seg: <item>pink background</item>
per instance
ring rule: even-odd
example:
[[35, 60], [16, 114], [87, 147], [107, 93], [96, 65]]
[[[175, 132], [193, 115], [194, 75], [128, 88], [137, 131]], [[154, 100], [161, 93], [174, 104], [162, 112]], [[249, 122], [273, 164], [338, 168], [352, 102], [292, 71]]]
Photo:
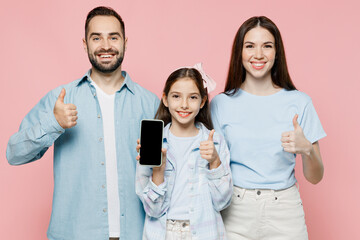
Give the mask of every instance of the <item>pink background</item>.
[[39, 240], [46, 239], [46, 232], [50, 218], [53, 186], [52, 159], [52, 149], [40, 160], [30, 164], [17, 167], [8, 165], [5, 154], [8, 139], [18, 128], [25, 114], [51, 89], [79, 78], [87, 71], [90, 65], [82, 46], [86, 14], [95, 6], [105, 5], [114, 7], [124, 19], [129, 40], [123, 66], [135, 81], [160, 96], [165, 79], [176, 68], [202, 61], [206, 72], [218, 82], [218, 87], [212, 97], [223, 89], [227, 72], [232, 42], [236, 32], [242, 22], [254, 15], [266, 15], [276, 23], [282, 33], [291, 75], [298, 89], [310, 95], [316, 108], [328, 137], [320, 141], [321, 150], [325, 169], [324, 179], [316, 186], [306, 182], [302, 174], [301, 159], [297, 161], [296, 171], [304, 204], [310, 239], [360, 239], [358, 217], [360, 213], [359, 200], [359, 157], [358, 153], [360, 130], [358, 120], [360, 116], [359, 99], [360, 76], [358, 64], [360, 51], [359, 2], [355, 0], [329, 1], [222, 1], [164, 1], [97, 1], [93, 0], [81, 1], [17, 0], [2, 2], [0, 11], [1, 47], [0, 69], [2, 75], [0, 101], [1, 109], [0, 162], [0, 239], [22, 239]]

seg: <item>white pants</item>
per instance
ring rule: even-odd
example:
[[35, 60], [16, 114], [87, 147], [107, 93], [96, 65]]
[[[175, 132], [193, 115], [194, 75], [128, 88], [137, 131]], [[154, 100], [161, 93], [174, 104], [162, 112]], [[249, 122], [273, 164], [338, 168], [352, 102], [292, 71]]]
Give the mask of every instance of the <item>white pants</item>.
[[298, 189], [295, 185], [287, 189], [278, 191], [257, 189], [251, 190], [235, 187], [231, 205], [221, 213], [223, 218], [227, 234], [228, 240], [307, 240], [308, 237], [303, 208]]
[[167, 220], [167, 227], [166, 236], [166, 240], [191, 240], [190, 225], [190, 224], [189, 220]]

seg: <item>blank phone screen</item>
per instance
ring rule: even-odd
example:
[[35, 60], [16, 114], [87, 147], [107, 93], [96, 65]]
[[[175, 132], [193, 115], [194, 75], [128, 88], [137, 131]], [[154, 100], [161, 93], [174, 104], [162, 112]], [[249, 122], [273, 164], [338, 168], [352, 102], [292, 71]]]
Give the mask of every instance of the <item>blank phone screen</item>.
[[161, 164], [161, 151], [163, 139], [163, 122], [154, 120], [142, 120], [141, 125], [141, 131], [140, 142], [141, 146], [140, 153], [140, 165], [153, 165], [157, 166]]

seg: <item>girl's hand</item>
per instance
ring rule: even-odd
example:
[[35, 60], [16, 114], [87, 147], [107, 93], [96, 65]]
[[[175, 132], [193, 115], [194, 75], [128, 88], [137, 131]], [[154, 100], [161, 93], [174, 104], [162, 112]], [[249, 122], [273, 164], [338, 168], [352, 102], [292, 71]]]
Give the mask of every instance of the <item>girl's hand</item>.
[[200, 154], [202, 158], [207, 160], [209, 163], [210, 169], [217, 168], [221, 163], [219, 156], [215, 148], [213, 140], [213, 136], [215, 132], [214, 128], [210, 133], [207, 141], [202, 141], [199, 148], [200, 150]]
[[281, 137], [282, 146], [286, 152], [298, 154], [303, 154], [307, 156], [309, 156], [311, 152], [313, 149], [311, 142], [307, 140], [300, 125], [299, 125], [297, 121], [298, 117], [298, 114], [296, 114], [293, 119], [293, 121], [294, 131], [291, 131], [282, 133], [282, 139]]
[[166, 165], [166, 149], [162, 148], [162, 165], [158, 167], [153, 167], [152, 181], [157, 185], [159, 185], [164, 182], [164, 173]]
[[166, 152], [167, 150], [163, 148], [162, 149], [162, 165], [158, 167], [153, 167], [153, 173], [155, 172], [159, 172], [164, 173], [166, 165]]
[[[139, 153], [139, 151], [141, 147], [140, 143], [140, 139], [137, 139], [137, 144], [136, 151]], [[136, 158], [137, 161], [141, 160], [140, 159], [140, 155], [138, 154], [138, 155]]]
[[[162, 165], [158, 167], [153, 167], [153, 171], [152, 180], [156, 185], [160, 185], [163, 181], [164, 183], [164, 173], [166, 165], [166, 149], [162, 148]], [[136, 152], [137, 150], [138, 154], [141, 147], [140, 143], [140, 139], [137, 139], [137, 143]], [[136, 158], [137, 161], [141, 160], [140, 159], [140, 155], [138, 155]]]
[[[162, 148], [162, 165], [158, 167], [154, 167], [153, 170], [157, 171], [161, 170], [163, 171], [165, 170], [166, 162], [166, 149]], [[140, 139], [137, 139], [137, 143], [136, 152], [137, 150], [138, 154], [141, 147], [140, 143]], [[138, 155], [136, 158], [137, 161], [141, 160], [140, 159], [140, 155]]]

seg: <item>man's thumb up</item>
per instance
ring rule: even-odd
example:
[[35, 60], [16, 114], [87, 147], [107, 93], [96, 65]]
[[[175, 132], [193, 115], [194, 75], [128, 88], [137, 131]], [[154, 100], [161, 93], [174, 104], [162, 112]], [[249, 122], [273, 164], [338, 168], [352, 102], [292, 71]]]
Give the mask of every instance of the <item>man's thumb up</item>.
[[64, 98], [66, 94], [66, 92], [64, 88], [63, 88], [60, 93], [55, 104], [53, 112], [56, 119], [60, 126], [65, 129], [73, 127], [77, 124], [77, 118], [78, 120], [77, 114], [76, 107], [74, 104], [68, 103], [70, 104], [65, 104], [64, 102]]
[[58, 97], [57, 101], [59, 101], [63, 103], [64, 103], [64, 98], [66, 94], [66, 90], [63, 88], [60, 93]]

